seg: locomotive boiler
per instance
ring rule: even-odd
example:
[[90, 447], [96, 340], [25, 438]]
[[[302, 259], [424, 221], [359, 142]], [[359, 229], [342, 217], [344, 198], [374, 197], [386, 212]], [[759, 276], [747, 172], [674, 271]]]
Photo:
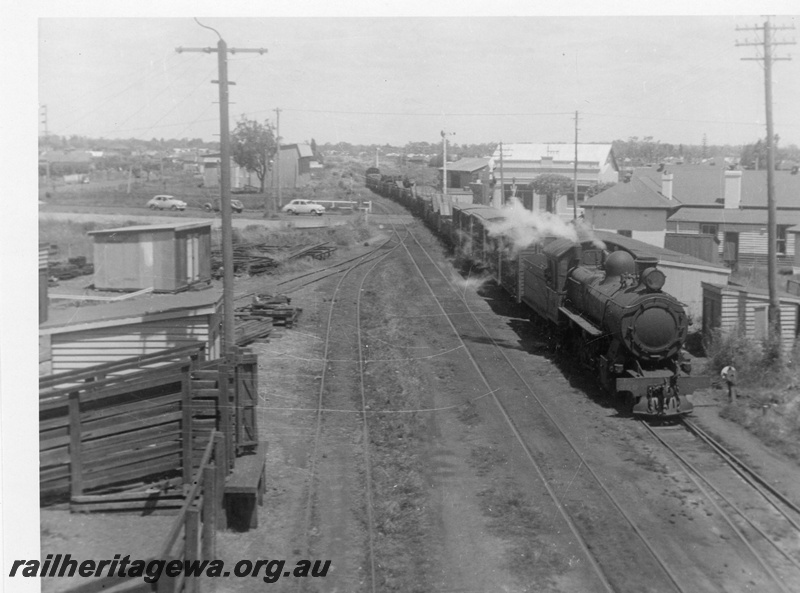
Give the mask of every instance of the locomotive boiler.
[[609, 391], [627, 398], [635, 415], [664, 416], [686, 414], [693, 408], [686, 395], [696, 387], [697, 379], [690, 376], [691, 364], [682, 349], [688, 332], [688, 321], [682, 305], [672, 296], [662, 291], [666, 278], [654, 259], [636, 260], [627, 251], [616, 251], [607, 255], [600, 267], [577, 265], [569, 270], [565, 286], [562, 314], [568, 341], [577, 357], [585, 366], [595, 370], [601, 383]]
[[623, 398], [634, 415], [651, 418], [675, 417], [690, 413], [693, 407], [686, 395], [711, 384], [708, 376], [692, 376], [690, 359], [683, 349], [688, 331], [688, 320], [682, 303], [662, 290], [666, 279], [655, 258], [639, 255], [613, 244], [609, 251], [599, 248], [590, 241], [577, 242], [566, 238], [548, 238], [541, 244], [519, 250], [510, 250], [508, 239], [491, 231], [494, 225], [508, 216], [503, 210], [476, 204], [453, 204], [448, 207], [453, 213], [449, 216], [423, 196], [417, 196], [390, 177], [373, 175], [367, 178], [367, 186], [377, 193], [396, 200], [421, 217], [462, 255], [480, 266], [518, 302], [523, 303], [551, 325], [562, 347], [570, 353], [570, 358], [593, 373], [610, 394]]

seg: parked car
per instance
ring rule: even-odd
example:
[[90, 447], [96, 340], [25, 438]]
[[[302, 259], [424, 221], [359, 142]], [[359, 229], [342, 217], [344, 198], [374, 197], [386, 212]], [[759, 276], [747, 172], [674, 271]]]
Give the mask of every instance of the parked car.
[[[217, 199], [213, 202], [209, 202], [204, 205], [204, 209], [208, 212], [212, 212], [213, 211], [217, 212], [221, 211], [221, 204], [220, 199]], [[236, 199], [231, 199], [231, 208], [233, 212], [237, 213], [241, 213], [244, 209], [242, 202]]]
[[169, 195], [157, 195], [148, 201], [146, 204], [150, 209], [157, 209], [162, 210], [167, 209], [184, 211], [187, 205], [185, 202]]
[[294, 199], [283, 207], [282, 211], [289, 214], [303, 214], [308, 213], [321, 216], [325, 211], [325, 207], [312, 201], [304, 199]]

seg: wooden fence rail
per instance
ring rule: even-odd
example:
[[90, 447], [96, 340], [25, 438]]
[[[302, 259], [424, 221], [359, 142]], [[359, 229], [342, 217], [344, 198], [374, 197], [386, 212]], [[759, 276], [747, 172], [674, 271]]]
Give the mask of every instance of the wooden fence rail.
[[[212, 431], [205, 446], [200, 464], [193, 473], [191, 483], [187, 488], [182, 504], [161, 547], [159, 556], [146, 559], [146, 564], [153, 560], [169, 562], [175, 560], [190, 562], [216, 559], [216, 530], [224, 526], [223, 487], [227, 472], [224, 461], [226, 455], [223, 435], [217, 431]], [[198, 593], [200, 589], [200, 577], [182, 574], [177, 577], [170, 577], [163, 572], [156, 583], [143, 582], [141, 577], [124, 577], [112, 576], [101, 578], [69, 590], [67, 593], [98, 593], [113, 586], [118, 593], [142, 593], [146, 592], [167, 593]], [[122, 580], [129, 580], [129, 584], [121, 586]]]
[[79, 369], [40, 377], [39, 382], [40, 391], [61, 385], [91, 381], [95, 381], [120, 372], [127, 373], [137, 369], [148, 368], [163, 363], [186, 357], [203, 360], [205, 355], [204, 343], [198, 341], [197, 344], [172, 348], [158, 352], [106, 363], [83, 369]]
[[[210, 431], [219, 430], [225, 441], [227, 468], [232, 468], [235, 456], [257, 440], [255, 407], [257, 403], [257, 356], [240, 350], [233, 351], [228, 359], [205, 361], [197, 348], [184, 347], [145, 357], [130, 358], [126, 364], [115, 363], [45, 378], [40, 383], [40, 490], [44, 500], [69, 494], [73, 501], [87, 493], [96, 494], [113, 490], [142, 488], [157, 478], [170, 484], [189, 483], [194, 469], [199, 465]], [[103, 510], [101, 501], [82, 498], [82, 510]], [[151, 503], [140, 496], [142, 506]], [[136, 505], [129, 499], [127, 509]]]

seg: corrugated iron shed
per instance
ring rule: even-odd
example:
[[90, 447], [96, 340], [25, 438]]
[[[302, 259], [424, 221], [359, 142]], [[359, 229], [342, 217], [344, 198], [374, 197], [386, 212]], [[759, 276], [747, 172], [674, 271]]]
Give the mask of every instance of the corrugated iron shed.
[[[768, 318], [769, 292], [763, 289], [733, 285], [723, 285], [703, 282], [702, 286], [703, 292], [703, 331], [718, 328], [724, 333], [740, 331], [748, 338], [758, 341], [765, 339], [768, 334]], [[800, 297], [779, 290], [778, 294], [781, 329], [781, 339], [784, 352], [791, 352], [799, 330], [798, 321], [800, 310]]]
[[210, 289], [202, 291], [181, 293], [176, 295], [149, 295], [126, 301], [92, 306], [79, 306], [53, 311], [50, 319], [39, 327], [40, 343], [49, 350], [47, 358], [49, 366], [45, 371], [56, 373], [157, 352], [174, 347], [190, 345], [200, 342], [205, 343], [207, 356], [214, 357], [220, 353], [220, 320], [221, 290]]
[[152, 287], [155, 291], [172, 292], [183, 290], [196, 283], [209, 281], [211, 277], [211, 221], [205, 222], [181, 222], [151, 225], [140, 225], [89, 232], [94, 239], [95, 289], [133, 291]]
[[46, 321], [48, 317], [48, 277], [49, 255], [50, 244], [39, 242], [39, 261], [38, 272], [39, 276], [38, 293], [38, 302], [39, 322], [40, 324]]

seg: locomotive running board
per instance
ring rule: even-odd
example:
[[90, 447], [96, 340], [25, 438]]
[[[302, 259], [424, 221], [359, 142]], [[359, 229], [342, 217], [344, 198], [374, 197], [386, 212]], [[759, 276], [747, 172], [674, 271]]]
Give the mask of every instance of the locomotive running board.
[[564, 315], [592, 336], [597, 337], [603, 334], [601, 330], [590, 323], [589, 321], [561, 306], [557, 310]]

